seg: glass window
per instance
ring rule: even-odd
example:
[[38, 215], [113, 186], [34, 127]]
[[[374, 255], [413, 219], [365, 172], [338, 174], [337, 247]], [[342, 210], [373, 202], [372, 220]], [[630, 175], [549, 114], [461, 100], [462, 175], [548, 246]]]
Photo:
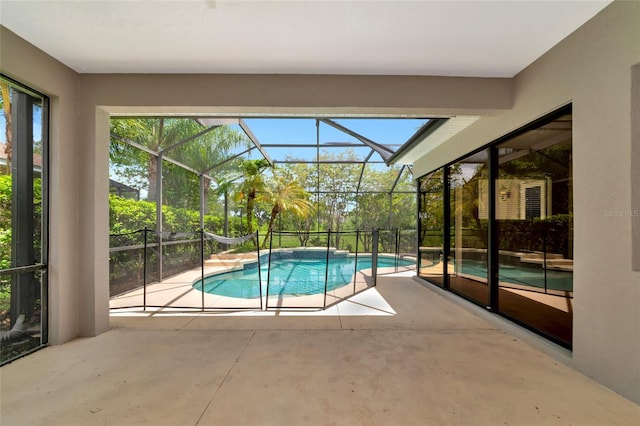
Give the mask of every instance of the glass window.
[[444, 256], [445, 206], [443, 197], [444, 193], [444, 169], [440, 169], [423, 177], [418, 180], [419, 218], [419, 264], [418, 275], [439, 286], [444, 288], [444, 264]]
[[0, 363], [6, 362], [43, 345], [47, 342], [46, 283], [46, 141], [47, 99], [0, 77], [0, 330], [2, 341], [0, 345]]
[[489, 305], [489, 289], [487, 277], [488, 247], [488, 213], [486, 191], [488, 183], [488, 150], [484, 150], [449, 166], [450, 228], [450, 254], [448, 266], [449, 288], [483, 305]]
[[418, 179], [419, 243], [419, 276], [439, 286], [453, 291], [481, 305], [489, 307], [566, 347], [572, 346], [573, 278], [572, 117], [570, 106], [556, 112], [548, 118], [491, 144], [488, 148], [469, 155], [454, 163]]
[[496, 181], [496, 206], [497, 240], [499, 247], [499, 311], [556, 339], [567, 345], [571, 345], [572, 325], [573, 257], [572, 157], [572, 114], [565, 114], [548, 123], [519, 135], [497, 145], [498, 157], [498, 177]]

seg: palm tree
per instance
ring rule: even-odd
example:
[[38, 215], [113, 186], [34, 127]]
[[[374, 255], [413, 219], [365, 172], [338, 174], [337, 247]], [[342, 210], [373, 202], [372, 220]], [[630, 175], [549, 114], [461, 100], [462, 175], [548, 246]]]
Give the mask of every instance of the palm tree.
[[[141, 119], [131, 118], [111, 120], [111, 132], [144, 146], [156, 152], [169, 147], [201, 130], [201, 126], [192, 120], [168, 118], [155, 118]], [[110, 154], [112, 162], [124, 166], [129, 169], [128, 175], [144, 175], [148, 183], [147, 189], [149, 201], [157, 201], [156, 191], [158, 179], [158, 157], [130, 147], [113, 144]]]
[[[233, 167], [238, 165], [238, 161], [232, 161], [218, 167], [217, 169], [209, 170], [212, 166], [223, 161], [235, 147], [241, 147], [246, 148], [250, 143], [249, 139], [242, 133], [228, 126], [221, 126], [189, 143], [183, 149], [176, 152], [175, 158], [180, 161], [193, 168], [200, 171], [208, 170], [208, 173], [219, 175]], [[207, 213], [209, 198], [209, 189], [211, 185], [211, 181], [208, 177], [203, 177], [204, 183], [203, 204]]]
[[265, 188], [265, 182], [262, 174], [270, 165], [268, 161], [263, 158], [258, 160], [246, 160], [239, 164], [243, 175], [243, 180], [237, 188], [235, 195], [236, 200], [240, 202], [245, 201], [246, 203], [247, 234], [253, 233], [254, 206], [259, 193], [264, 192]]
[[308, 199], [309, 194], [304, 189], [301, 184], [296, 181], [281, 175], [274, 175], [273, 186], [267, 192], [264, 198], [269, 200], [273, 205], [267, 231], [261, 247], [265, 248], [268, 240], [273, 229], [278, 214], [291, 213], [299, 217], [304, 217], [310, 213], [313, 205]]
[[238, 177], [231, 179], [227, 176], [223, 176], [225, 177], [215, 180], [216, 188], [214, 192], [215, 196], [223, 196], [224, 198], [223, 213], [224, 217], [223, 228], [223, 236], [228, 237], [229, 235], [229, 196], [234, 186], [234, 181]]

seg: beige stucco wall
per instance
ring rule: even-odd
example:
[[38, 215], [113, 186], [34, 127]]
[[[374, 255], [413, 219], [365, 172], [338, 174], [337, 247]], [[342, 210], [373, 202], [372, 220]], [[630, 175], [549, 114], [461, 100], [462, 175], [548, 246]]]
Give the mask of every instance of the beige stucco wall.
[[[573, 361], [579, 369], [635, 401], [640, 402], [640, 273], [632, 269], [632, 213], [638, 206], [632, 208], [631, 167], [631, 68], [640, 61], [640, 2], [615, 2], [518, 75], [515, 79], [514, 109], [500, 116], [483, 118], [415, 163], [415, 174], [420, 175], [436, 168], [567, 103], [573, 103], [574, 242], [574, 326]], [[634, 179], [638, 179], [637, 168]]]
[[79, 244], [80, 240], [79, 217], [78, 176], [76, 168], [78, 163], [77, 146], [78, 87], [79, 81], [77, 74], [54, 59], [48, 56], [4, 28], [0, 26], [0, 72], [50, 97], [50, 228], [49, 248], [50, 256], [49, 281], [50, 285], [49, 298], [50, 313], [49, 334], [51, 343], [56, 344], [66, 342], [78, 335], [78, 295], [80, 284], [78, 265], [81, 260]]
[[102, 105], [112, 113], [149, 112], [219, 113], [308, 114], [394, 114], [439, 115], [458, 114], [479, 115], [498, 114], [513, 106], [513, 88], [511, 79], [395, 76], [299, 75], [204, 75], [200, 74], [172, 75], [83, 74], [82, 79], [82, 91], [86, 105]]
[[470, 127], [417, 162], [416, 174], [427, 172], [451, 160], [571, 101], [574, 107], [575, 302], [574, 357], [575, 365], [607, 386], [640, 403], [640, 338], [639, 327], [640, 274], [631, 269], [631, 218], [606, 216], [606, 210], [631, 210], [630, 68], [640, 61], [640, 37], [636, 26], [640, 19], [640, 2], [615, 3], [513, 79], [367, 76], [201, 75], [78, 75], [6, 30], [1, 28], [0, 70], [4, 73], [52, 98], [51, 135], [51, 343], [61, 343], [78, 335], [96, 335], [108, 329], [108, 114], [142, 113], [393, 114], [444, 115], [475, 115], [483, 117]]

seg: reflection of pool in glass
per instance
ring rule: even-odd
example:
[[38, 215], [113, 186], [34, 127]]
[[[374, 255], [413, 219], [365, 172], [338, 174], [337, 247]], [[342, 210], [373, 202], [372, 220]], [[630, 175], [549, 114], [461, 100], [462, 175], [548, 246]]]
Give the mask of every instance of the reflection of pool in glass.
[[[266, 293], [267, 277], [269, 273], [269, 296], [299, 296], [325, 293], [325, 275], [327, 279], [327, 290], [330, 291], [353, 282], [356, 264], [354, 256], [329, 259], [329, 268], [327, 272], [325, 259], [287, 259], [271, 260], [270, 271], [267, 262], [261, 264], [260, 271], [264, 294]], [[212, 294], [240, 298], [259, 298], [260, 294], [258, 269], [254, 268], [228, 272], [205, 277], [204, 292]], [[357, 271], [372, 268], [371, 256], [357, 256]], [[391, 257], [378, 257], [378, 268], [391, 267], [396, 266], [396, 259]], [[398, 266], [415, 266], [415, 260], [397, 259]], [[193, 288], [198, 290], [202, 288], [199, 280], [194, 283]]]
[[[537, 287], [535, 288], [545, 289], [545, 272], [542, 268], [536, 269], [500, 264], [499, 269], [499, 279], [501, 285], [514, 284], [520, 286]], [[561, 291], [573, 291], [573, 273], [568, 271], [546, 270], [547, 289]], [[487, 275], [486, 262], [475, 260], [470, 260], [464, 259], [462, 263], [462, 268], [456, 272], [476, 276], [486, 281]]]

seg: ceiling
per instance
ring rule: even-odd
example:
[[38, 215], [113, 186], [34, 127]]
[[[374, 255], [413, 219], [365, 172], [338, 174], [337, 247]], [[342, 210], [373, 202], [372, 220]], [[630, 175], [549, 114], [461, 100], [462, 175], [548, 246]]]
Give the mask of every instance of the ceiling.
[[12, 31], [78, 72], [85, 73], [247, 73], [364, 74], [512, 77], [596, 14], [610, 2], [593, 0], [531, 1], [391, 1], [365, 0], [339, 1], [309, 1], [305, 0], [271, 1], [214, 0], [134, 1], [64, 1], [0, 0], [0, 24]]

